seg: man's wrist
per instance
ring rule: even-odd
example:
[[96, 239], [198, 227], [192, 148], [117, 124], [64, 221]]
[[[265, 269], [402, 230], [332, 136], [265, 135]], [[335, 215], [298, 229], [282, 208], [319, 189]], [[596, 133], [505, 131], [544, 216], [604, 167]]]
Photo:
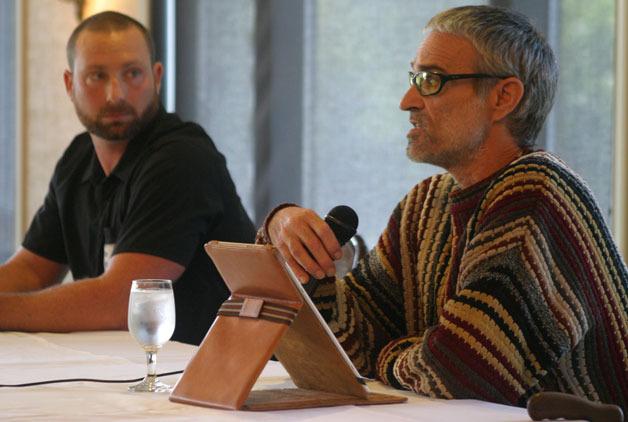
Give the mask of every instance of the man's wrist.
[[277, 212], [285, 208], [292, 207], [299, 207], [299, 205], [292, 203], [282, 203], [273, 209], [266, 217], [262, 225], [258, 231], [256, 236], [255, 243], [258, 244], [272, 244], [272, 243], [268, 229], [270, 222]]

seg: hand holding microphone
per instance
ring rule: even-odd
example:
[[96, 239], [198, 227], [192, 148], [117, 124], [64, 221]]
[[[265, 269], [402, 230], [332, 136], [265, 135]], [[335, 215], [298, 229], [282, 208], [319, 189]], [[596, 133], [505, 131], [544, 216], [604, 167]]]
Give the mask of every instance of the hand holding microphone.
[[342, 256], [341, 246], [345, 243], [355, 234], [358, 223], [358, 218], [356, 214], [350, 207], [342, 205], [332, 208], [323, 221], [313, 210], [297, 207], [290, 207], [279, 210], [272, 218], [268, 225], [268, 230], [272, 243], [280, 252], [295, 274], [303, 284], [310, 281], [310, 273], [314, 279], [321, 279], [335, 274], [334, 260]]

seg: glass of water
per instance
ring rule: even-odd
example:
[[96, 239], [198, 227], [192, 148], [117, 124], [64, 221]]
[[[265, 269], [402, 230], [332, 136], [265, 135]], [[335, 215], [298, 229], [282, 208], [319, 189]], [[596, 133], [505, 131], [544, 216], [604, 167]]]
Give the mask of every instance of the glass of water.
[[158, 380], [156, 370], [156, 353], [171, 337], [175, 327], [175, 306], [171, 280], [159, 279], [140, 279], [133, 280], [129, 298], [128, 319], [128, 327], [131, 334], [145, 350], [147, 361], [147, 374], [142, 381], [129, 387], [129, 391], [140, 392], [167, 392], [171, 390], [170, 386]]

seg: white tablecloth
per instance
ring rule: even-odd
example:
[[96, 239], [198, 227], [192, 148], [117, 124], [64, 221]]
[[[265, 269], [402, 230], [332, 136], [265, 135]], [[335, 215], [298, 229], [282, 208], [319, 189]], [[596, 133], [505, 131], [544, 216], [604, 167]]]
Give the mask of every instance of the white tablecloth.
[[[378, 383], [368, 384], [373, 391], [401, 394], [410, 398], [405, 404], [370, 406], [345, 406], [300, 410], [265, 412], [229, 411], [191, 406], [170, 402], [167, 394], [129, 393], [126, 384], [108, 384], [85, 382], [74, 382], [22, 388], [0, 388], [0, 420], [61, 420], [65, 421], [104, 420], [153, 420], [270, 421], [381, 421], [390, 422], [403, 421], [526, 422], [530, 421], [525, 409], [469, 400], [436, 400], [390, 389]], [[92, 332], [65, 334], [0, 332], [0, 384], [14, 384], [61, 378], [88, 378], [129, 379], [143, 376], [145, 372], [144, 353], [127, 332]], [[192, 346], [170, 342], [158, 354], [157, 372], [181, 371], [197, 348]], [[269, 362], [254, 388], [291, 387], [292, 383], [281, 365], [276, 362]], [[179, 375], [162, 378], [173, 385]]]

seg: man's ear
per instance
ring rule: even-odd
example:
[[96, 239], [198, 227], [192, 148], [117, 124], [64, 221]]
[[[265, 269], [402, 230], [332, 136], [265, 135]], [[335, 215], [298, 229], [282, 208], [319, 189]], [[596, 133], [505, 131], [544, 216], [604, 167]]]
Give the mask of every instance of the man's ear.
[[156, 62], [153, 66], [153, 75], [155, 82], [156, 89], [158, 94], [160, 93], [161, 83], [161, 82], [163, 75], [163, 66], [161, 62]]
[[72, 98], [73, 88], [73, 82], [72, 78], [73, 76], [71, 71], [69, 70], [65, 70], [63, 75], [64, 79], [64, 82], [66, 90], [67, 95], [71, 98]]
[[519, 104], [524, 94], [525, 89], [522, 82], [517, 77], [507, 77], [509, 78], [502, 79], [495, 85], [491, 91], [490, 97], [493, 105], [493, 121], [499, 121], [507, 117]]

